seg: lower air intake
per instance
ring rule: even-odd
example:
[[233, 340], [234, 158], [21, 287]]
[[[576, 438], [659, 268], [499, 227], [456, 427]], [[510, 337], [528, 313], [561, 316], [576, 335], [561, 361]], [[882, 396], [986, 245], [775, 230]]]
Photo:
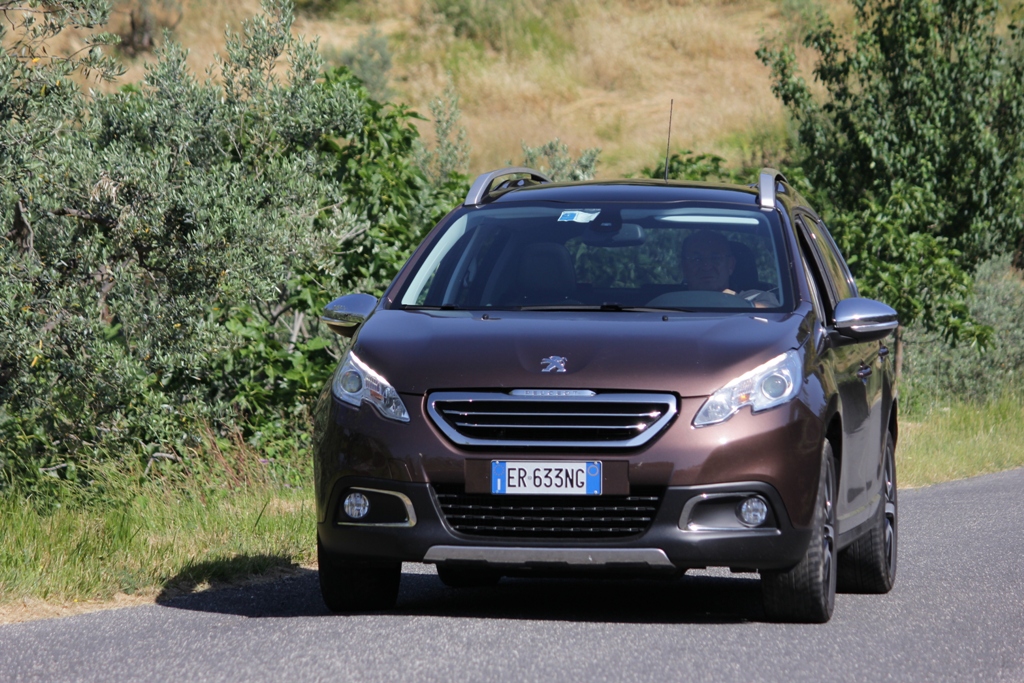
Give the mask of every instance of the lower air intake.
[[627, 496], [537, 496], [466, 494], [461, 486], [447, 486], [435, 485], [435, 492], [447, 523], [456, 531], [472, 535], [521, 538], [568, 538], [585, 539], [629, 536], [644, 533], [650, 526], [661, 502], [662, 491], [656, 489], [638, 490]]

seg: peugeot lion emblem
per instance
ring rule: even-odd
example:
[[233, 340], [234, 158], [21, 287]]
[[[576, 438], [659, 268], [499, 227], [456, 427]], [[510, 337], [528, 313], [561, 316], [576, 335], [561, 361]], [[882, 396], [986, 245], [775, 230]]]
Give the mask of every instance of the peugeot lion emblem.
[[566, 373], [566, 368], [567, 358], [559, 356], [551, 356], [541, 360], [541, 364], [543, 365], [542, 372], [553, 372]]

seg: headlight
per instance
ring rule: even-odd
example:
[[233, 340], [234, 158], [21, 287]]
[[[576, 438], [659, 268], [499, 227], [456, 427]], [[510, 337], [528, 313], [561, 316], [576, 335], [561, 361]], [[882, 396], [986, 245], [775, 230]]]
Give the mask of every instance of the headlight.
[[337, 398], [358, 407], [363, 402], [367, 402], [376, 407], [384, 417], [404, 422], [410, 421], [408, 412], [397, 391], [380, 375], [363, 362], [354, 353], [349, 352], [335, 374], [332, 381], [332, 391]]
[[802, 371], [800, 357], [797, 351], [791, 350], [746, 373], [731, 381], [708, 398], [695, 417], [693, 423], [695, 427], [707, 426], [725, 421], [744, 406], [749, 405], [755, 413], [786, 403], [796, 396], [802, 382]]

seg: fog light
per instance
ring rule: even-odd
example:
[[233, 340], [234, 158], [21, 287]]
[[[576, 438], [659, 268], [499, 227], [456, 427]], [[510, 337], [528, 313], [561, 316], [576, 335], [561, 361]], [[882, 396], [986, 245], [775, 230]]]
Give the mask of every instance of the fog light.
[[743, 523], [749, 526], [753, 527], [761, 525], [767, 519], [768, 507], [765, 501], [761, 497], [754, 496], [745, 499], [739, 506], [738, 516]]
[[353, 519], [360, 519], [364, 517], [368, 514], [370, 507], [369, 501], [366, 496], [358, 492], [352, 492], [345, 498], [343, 507], [346, 514]]

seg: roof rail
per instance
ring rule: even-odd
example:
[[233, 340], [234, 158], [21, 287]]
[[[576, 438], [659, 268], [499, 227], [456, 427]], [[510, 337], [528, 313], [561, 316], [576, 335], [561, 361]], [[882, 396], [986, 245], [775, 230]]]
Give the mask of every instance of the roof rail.
[[549, 183], [553, 181], [538, 171], [524, 167], [508, 167], [480, 174], [474, 181], [463, 203], [468, 206], [479, 205], [487, 194], [491, 191], [492, 182], [499, 178], [511, 175], [528, 175], [531, 180], [543, 183]]
[[778, 170], [770, 168], [762, 168], [759, 173], [758, 190], [759, 203], [762, 208], [769, 209], [774, 209], [776, 205], [776, 195], [778, 183], [787, 183], [785, 176]]

